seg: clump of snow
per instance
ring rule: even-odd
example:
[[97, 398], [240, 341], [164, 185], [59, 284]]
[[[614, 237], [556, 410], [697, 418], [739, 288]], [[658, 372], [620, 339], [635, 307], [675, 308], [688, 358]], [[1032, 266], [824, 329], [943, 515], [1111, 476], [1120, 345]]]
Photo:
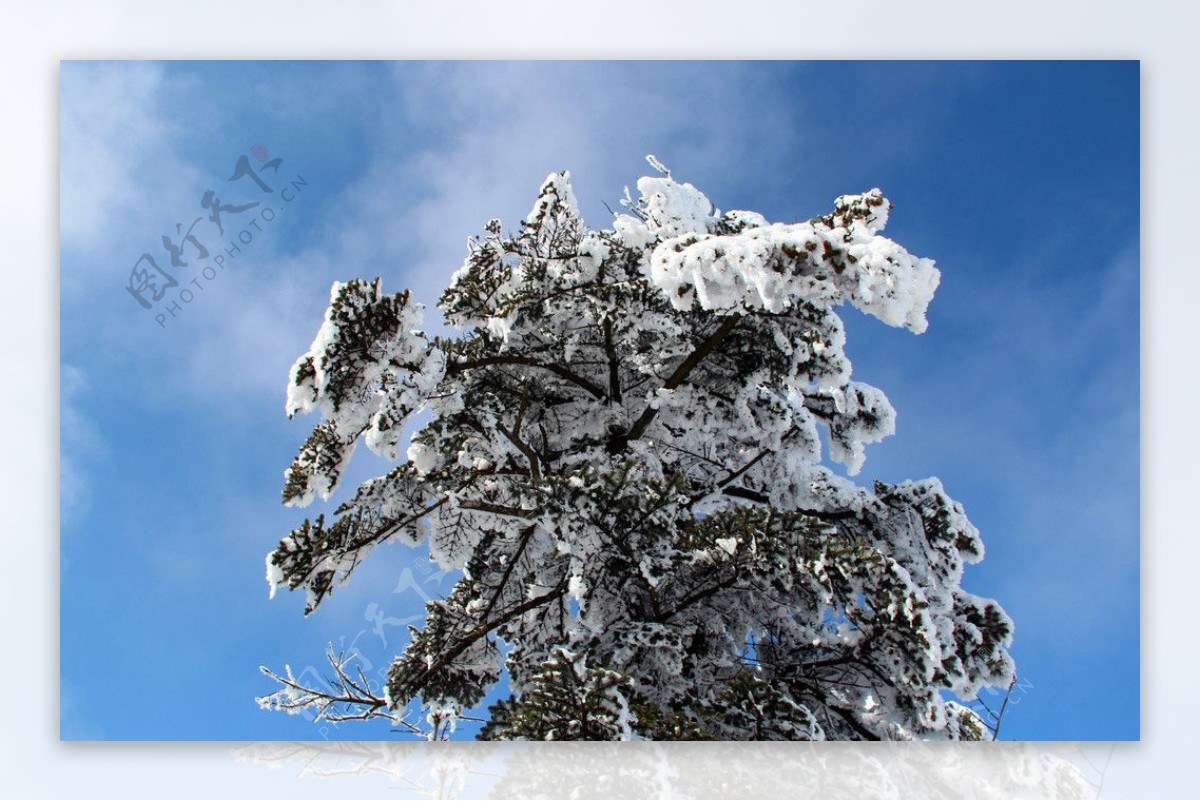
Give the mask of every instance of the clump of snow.
[[284, 574], [282, 569], [276, 563], [272, 554], [268, 554], [266, 560], [266, 578], [269, 588], [269, 597], [273, 599], [280, 584], [284, 583]]
[[385, 296], [379, 279], [372, 281], [333, 282], [330, 305], [309, 350], [298, 359], [291, 370], [286, 405], [288, 416], [319, 409], [324, 419], [322, 436], [311, 438], [287, 474], [292, 493], [288, 501], [303, 506], [316, 494], [327, 499], [335, 489], [360, 435], [373, 453], [395, 459], [403, 425], [441, 381], [446, 369], [445, 354], [434, 346], [420, 330], [424, 307], [411, 301], [408, 291]]
[[925, 313], [941, 277], [931, 260], [914, 257], [896, 243], [876, 234], [866, 223], [832, 228], [819, 221], [756, 227], [734, 235], [691, 233], [664, 240], [654, 248], [649, 260], [649, 277], [678, 310], [686, 310], [694, 304], [708, 310], [786, 312], [803, 302], [829, 307], [845, 301], [892, 326], [904, 326], [919, 334], [927, 328]]

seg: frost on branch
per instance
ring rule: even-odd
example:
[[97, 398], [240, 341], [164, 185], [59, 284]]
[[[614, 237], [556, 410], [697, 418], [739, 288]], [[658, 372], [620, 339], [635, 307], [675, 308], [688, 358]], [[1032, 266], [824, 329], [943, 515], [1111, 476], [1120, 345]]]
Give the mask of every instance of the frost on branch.
[[315, 493], [326, 499], [332, 494], [360, 435], [373, 452], [394, 459], [403, 423], [442, 378], [443, 357], [416, 328], [421, 322], [423, 307], [411, 303], [408, 291], [389, 296], [383, 296], [380, 279], [370, 282], [355, 279], [345, 284], [334, 283], [325, 320], [308, 351], [292, 367], [286, 405], [287, 416], [318, 409], [325, 419], [305, 443], [286, 475], [284, 503], [307, 506]]
[[845, 301], [887, 323], [921, 333], [927, 328], [925, 313], [940, 278], [931, 260], [916, 258], [894, 242], [878, 234], [887, 220], [889, 204], [877, 189], [864, 195], [839, 197], [833, 214], [802, 223], [768, 225], [761, 217], [740, 212], [707, 221], [696, 214], [697, 198], [679, 191], [673, 214], [662, 210], [661, 191], [641, 205], [646, 223], [623, 222], [632, 240], [656, 242], [648, 260], [650, 280], [666, 294], [676, 309], [684, 310], [696, 304], [707, 310], [762, 310], [780, 314], [803, 302], [829, 306]]
[[[324, 324], [291, 373], [287, 413], [320, 411], [322, 419], [288, 471], [285, 501], [302, 505], [333, 492], [359, 438], [384, 457], [397, 458], [401, 425], [419, 408], [430, 418], [408, 445], [406, 462], [361, 486], [330, 523], [320, 514], [285, 537], [268, 559], [268, 581], [306, 593], [311, 612], [383, 541], [425, 546], [442, 566], [463, 571], [449, 597], [427, 604], [427, 618], [389, 668], [385, 687], [363, 692], [395, 714], [420, 704], [441, 731], [482, 700], [506, 667], [511, 696], [496, 704], [483, 736], [502, 738], [788, 739], [957, 739], [985, 737], [985, 721], [944, 693], [969, 703], [981, 689], [1010, 684], [1012, 623], [998, 605], [961, 589], [963, 566], [984, 556], [979, 534], [936, 479], [863, 488], [833, 469], [827, 459], [856, 474], [870, 445], [893, 433], [896, 415], [882, 390], [853, 379], [837, 305], [847, 302], [886, 323], [921, 333], [939, 275], [934, 266], [881, 235], [891, 206], [878, 190], [838, 198], [831, 213], [801, 223], [773, 224], [752, 211], [721, 211], [704, 194], [652, 162], [661, 174], [641, 179], [608, 230], [587, 228], [565, 172], [548, 176], [531, 211], [512, 233], [493, 219], [474, 240], [438, 305], [460, 336], [432, 339], [420, 332], [420, 310], [405, 293], [384, 295], [380, 279], [334, 285]], [[291, 687], [290, 702], [317, 704], [329, 691]]]

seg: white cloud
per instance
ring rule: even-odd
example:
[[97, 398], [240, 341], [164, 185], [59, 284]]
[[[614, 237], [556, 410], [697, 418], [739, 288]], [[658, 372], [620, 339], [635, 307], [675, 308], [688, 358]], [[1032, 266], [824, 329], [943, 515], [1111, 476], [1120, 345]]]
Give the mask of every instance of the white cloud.
[[[403, 282], [432, 305], [465, 255], [465, 241], [494, 216], [514, 227], [532, 205], [540, 182], [552, 171], [570, 169], [585, 213], [597, 228], [608, 223], [602, 202], [615, 203], [624, 187], [648, 170], [642, 157], [653, 151], [682, 173], [726, 170], [753, 136], [755, 144], [765, 146], [786, 133], [767, 118], [751, 126], [738, 111], [746, 85], [745, 69], [736, 63], [717, 69], [688, 65], [518, 63], [397, 64], [392, 74], [403, 101], [383, 124], [394, 133], [360, 180], [343, 194], [342, 213], [336, 220], [337, 260], [388, 276], [407, 266]], [[402, 134], [414, 120], [435, 127], [442, 141], [416, 150]], [[697, 109], [709, 103], [721, 112], [697, 114]]]
[[[608, 223], [602, 201], [615, 202], [624, 186], [648, 170], [642, 156], [656, 150], [670, 165], [673, 155], [692, 170], [721, 172], [745, 122], [735, 115], [710, 119], [702, 136], [688, 136], [689, 146], [671, 147], [692, 119], [696, 103], [684, 85], [720, 99], [725, 109], [737, 108], [745, 70], [736, 64], [720, 70], [675, 66], [508, 63], [396, 64], [392, 84], [373, 88], [380, 101], [368, 114], [354, 95], [362, 89], [357, 72], [340, 99], [355, 114], [366, 113], [374, 126], [359, 178], [334, 195], [319, 197], [323, 216], [301, 252], [280, 255], [284, 242], [271, 238], [248, 255], [253, 267], [225, 277], [186, 311], [194, 340], [179, 362], [181, 391], [224, 398], [280, 397], [289, 367], [310, 341], [320, 323], [331, 281], [382, 275], [387, 292], [411, 288], [418, 299], [432, 308], [465, 254], [466, 237], [481, 231], [486, 220], [498, 216], [511, 228], [529, 211], [540, 183], [551, 170], [570, 169], [593, 226]], [[324, 92], [339, 92], [336, 82], [326, 82]], [[278, 91], [289, 97], [288, 83], [281, 80]], [[429, 325], [436, 326], [437, 312], [430, 312]]]
[[88, 382], [83, 372], [77, 367], [63, 363], [60, 368], [60, 509], [63, 522], [71, 522], [86, 513], [91, 501], [91, 486], [88, 476], [88, 463], [107, 454], [106, 444], [82, 408], [88, 387]]
[[193, 341], [176, 363], [170, 380], [187, 394], [212, 400], [213, 413], [235, 413], [239, 405], [264, 397], [278, 401], [278, 412], [282, 417], [288, 372], [297, 357], [306, 350], [321, 321], [328, 299], [328, 285], [323, 279], [312, 277], [333, 272], [323, 253], [311, 251], [298, 260], [288, 256], [269, 257], [265, 249], [247, 273], [223, 274], [185, 313], [191, 316], [186, 328]]
[[169, 90], [162, 65], [151, 62], [64, 62], [61, 71], [60, 138], [60, 240], [63, 250], [97, 256], [77, 259], [64, 289], [84, 278], [79, 268], [91, 268], [119, 281], [125, 277], [106, 257], [128, 247], [136, 247], [148, 236], [153, 237], [164, 222], [163, 209], [186, 208], [182, 202], [199, 173], [177, 157], [172, 144], [185, 122], [171, 117], [165, 107]]

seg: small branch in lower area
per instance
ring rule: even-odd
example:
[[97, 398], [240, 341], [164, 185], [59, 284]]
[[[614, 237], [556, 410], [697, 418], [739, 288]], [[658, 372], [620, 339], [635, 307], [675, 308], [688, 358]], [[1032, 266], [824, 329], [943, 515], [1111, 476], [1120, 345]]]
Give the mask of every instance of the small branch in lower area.
[[325, 680], [326, 686], [309, 686], [297, 679], [289, 666], [285, 666], [285, 672], [282, 676], [265, 667], [260, 667], [262, 673], [283, 686], [276, 692], [258, 699], [260, 706], [277, 709], [295, 714], [307, 709], [314, 713], [314, 720], [325, 720], [335, 723], [351, 720], [366, 720], [376, 718], [384, 718], [392, 722], [394, 726], [413, 734], [426, 735], [420, 728], [388, 709], [387, 700], [371, 688], [370, 682], [359, 667], [356, 678], [345, 669], [353, 657], [334, 653], [331, 646], [326, 655], [335, 675]]
[[1007, 689], [1004, 699], [999, 712], [995, 717], [995, 724], [993, 728], [993, 741], [997, 740], [1003, 717], [1010, 700], [1013, 688], [1015, 687], [1017, 680], [1015, 673]]

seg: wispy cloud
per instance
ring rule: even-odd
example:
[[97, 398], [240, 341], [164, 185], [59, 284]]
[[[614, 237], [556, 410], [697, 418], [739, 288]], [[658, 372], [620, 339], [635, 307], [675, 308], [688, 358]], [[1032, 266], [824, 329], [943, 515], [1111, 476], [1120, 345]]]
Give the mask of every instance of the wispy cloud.
[[69, 364], [62, 364], [60, 374], [60, 510], [64, 521], [69, 522], [85, 513], [91, 500], [91, 486], [88, 476], [91, 462], [104, 456], [108, 448], [84, 410], [88, 384], [81, 370]]
[[[185, 379], [192, 388], [222, 387], [226, 393], [280, 392], [293, 359], [306, 347], [319, 324], [331, 281], [381, 274], [387, 291], [411, 288], [418, 299], [432, 307], [466, 254], [465, 240], [494, 216], [514, 227], [532, 205], [540, 181], [551, 171], [571, 169], [581, 201], [595, 226], [607, 223], [604, 201], [616, 201], [624, 186], [648, 170], [642, 156], [655, 149], [666, 160], [702, 172], [723, 173], [742, 125], [739, 120], [705, 119], [700, 129], [694, 96], [680, 90], [690, 84], [719, 106], [737, 111], [745, 87], [745, 72], [736, 66], [696, 82], [700, 69], [688, 65], [652, 70], [644, 65], [500, 64], [396, 64], [387, 82], [373, 88], [380, 101], [371, 112], [372, 128], [364, 143], [356, 177], [340, 190], [320, 196], [321, 211], [302, 249], [283, 253], [256, 249], [252, 274], [239, 278], [239, 293], [204, 299], [208, 310], [194, 347], [187, 352]], [[326, 85], [327, 92], [343, 92], [350, 103], [360, 75], [343, 87]], [[630, 114], [642, 117], [636, 127], [628, 124]], [[436, 326], [436, 310], [428, 322]]]
[[151, 235], [163, 224], [162, 210], [183, 201], [199, 172], [178, 158], [172, 143], [187, 122], [164, 112], [169, 90], [162, 65], [151, 62], [64, 62], [61, 72], [60, 163], [60, 240], [63, 251], [83, 255], [72, 264], [71, 280], [63, 282], [65, 291], [96, 272], [106, 275], [114, 267], [108, 259], [122, 247], [137, 246], [127, 234]]

